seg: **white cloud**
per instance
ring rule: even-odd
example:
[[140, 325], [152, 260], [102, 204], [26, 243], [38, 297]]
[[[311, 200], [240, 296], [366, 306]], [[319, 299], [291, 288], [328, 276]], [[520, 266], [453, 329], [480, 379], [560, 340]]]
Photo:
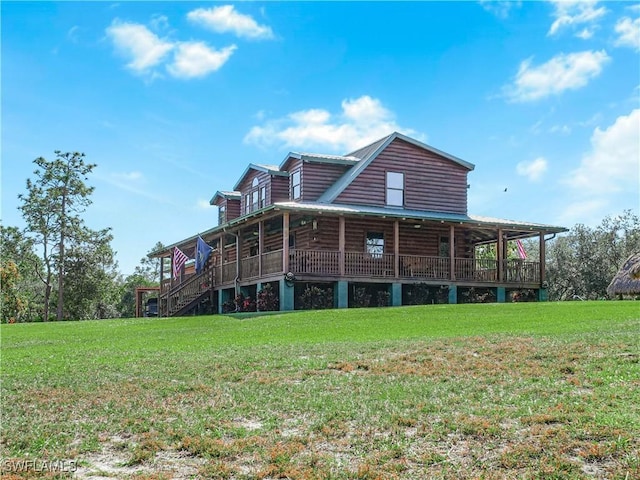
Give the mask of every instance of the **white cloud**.
[[133, 171], [129, 172], [116, 172], [112, 173], [112, 177], [124, 181], [131, 182], [135, 182], [143, 180], [143, 174], [138, 171]]
[[517, 164], [516, 169], [518, 175], [525, 176], [531, 181], [539, 181], [547, 170], [548, 164], [547, 159], [540, 157], [532, 161], [528, 162], [523, 161]]
[[333, 114], [323, 109], [310, 109], [292, 113], [283, 118], [267, 121], [262, 125], [252, 127], [244, 139], [245, 143], [250, 143], [265, 147], [276, 146], [299, 149], [317, 149], [342, 152], [351, 151], [383, 137], [395, 131], [416, 136], [416, 132], [399, 126], [396, 122], [393, 113], [384, 107], [378, 99], [365, 95], [355, 99], [346, 99], [342, 101], [340, 114]]
[[531, 58], [521, 62], [518, 72], [512, 84], [504, 87], [503, 92], [508, 99], [515, 102], [535, 101], [553, 95], [557, 95], [567, 90], [574, 90], [585, 86], [589, 80], [599, 75], [603, 67], [610, 59], [605, 50], [599, 51], [586, 51], [568, 54], [559, 54], [543, 64], [534, 67]]
[[73, 25], [67, 32], [67, 38], [74, 43], [77, 43], [79, 39], [79, 33], [80, 27], [77, 25]]
[[112, 41], [117, 50], [124, 56], [130, 60], [127, 66], [136, 73], [140, 74], [147, 73], [154, 67], [162, 62], [165, 57], [174, 47], [173, 43], [160, 38], [143, 25], [134, 23], [122, 22], [116, 19], [112, 23], [106, 30], [107, 35]]
[[212, 208], [212, 207], [209, 202], [209, 200], [199, 198], [196, 203], [195, 207], [199, 210], [208, 210]]
[[637, 190], [639, 185], [640, 133], [640, 109], [635, 109], [628, 115], [618, 117], [614, 123], [604, 130], [596, 127], [591, 138], [591, 151], [582, 158], [581, 165], [565, 180], [574, 190], [586, 193], [590, 195], [606, 195], [632, 188]]
[[592, 37], [594, 33], [593, 29], [588, 28], [584, 28], [582, 31], [578, 32], [575, 36], [584, 40], [588, 40]]
[[479, 0], [480, 5], [487, 11], [491, 13], [501, 19], [507, 19], [512, 8], [520, 8], [523, 2], [519, 1], [507, 0], [503, 1], [499, 0]]
[[254, 39], [269, 39], [273, 38], [273, 33], [270, 27], [258, 24], [251, 16], [242, 14], [236, 11], [233, 5], [222, 5], [224, 6], [214, 7], [209, 9], [199, 8], [188, 13], [187, 16], [188, 20], [205, 27], [218, 33], [232, 33], [239, 37]]
[[596, 21], [607, 13], [607, 9], [604, 7], [597, 8], [597, 0], [552, 0], [551, 2], [554, 6], [553, 16], [555, 19], [548, 32], [550, 36], [555, 35], [560, 31], [567, 28], [575, 28], [584, 24], [593, 25]]
[[566, 135], [570, 134], [572, 130], [570, 126], [565, 124], [566, 125], [556, 125], [552, 126], [549, 130], [550, 133], [557, 133], [562, 135]]
[[624, 17], [617, 22], [615, 26], [615, 32], [619, 35], [615, 43], [616, 46], [625, 46], [630, 47], [640, 52], [640, 17], [633, 20], [628, 17]]
[[193, 78], [202, 77], [221, 68], [229, 59], [237, 47], [233, 45], [217, 50], [211, 48], [202, 42], [179, 42], [176, 47], [173, 62], [167, 66], [167, 71], [173, 76], [179, 78]]

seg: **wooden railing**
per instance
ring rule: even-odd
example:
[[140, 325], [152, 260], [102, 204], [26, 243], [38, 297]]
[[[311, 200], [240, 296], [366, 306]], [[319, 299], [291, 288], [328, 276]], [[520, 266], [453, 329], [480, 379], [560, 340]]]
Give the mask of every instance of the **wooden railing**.
[[457, 258], [455, 260], [455, 276], [456, 280], [476, 281], [485, 282], [496, 282], [498, 278], [497, 273], [497, 261], [489, 259]]
[[379, 277], [394, 277], [394, 262], [395, 258], [393, 254], [370, 254], [358, 252], [345, 252], [345, 275], [350, 276]]
[[436, 257], [412, 255], [400, 255], [400, 277], [441, 279], [445, 280], [449, 278], [450, 274], [450, 262], [448, 257]]
[[289, 268], [292, 272], [297, 274], [320, 275], [339, 275], [340, 271], [340, 251], [316, 250], [292, 250], [290, 253], [290, 259]]
[[540, 262], [535, 262], [520, 260], [503, 260], [504, 276], [503, 281], [507, 283], [540, 283]]
[[160, 299], [165, 300], [166, 310], [163, 314], [169, 316], [173, 315], [198, 298], [209, 291], [215, 285], [215, 270], [211, 268], [198, 274], [190, 275], [188, 279], [175, 286]]
[[258, 255], [257, 255], [241, 259], [241, 273], [240, 277], [244, 280], [259, 277], [260, 270], [259, 268], [260, 256]]
[[282, 250], [276, 250], [278, 251], [267, 252], [262, 255], [262, 276], [276, 273], [282, 273]]
[[221, 268], [221, 283], [225, 284], [226, 283], [230, 283], [234, 281], [237, 275], [237, 265], [235, 261], [229, 262], [223, 264]]

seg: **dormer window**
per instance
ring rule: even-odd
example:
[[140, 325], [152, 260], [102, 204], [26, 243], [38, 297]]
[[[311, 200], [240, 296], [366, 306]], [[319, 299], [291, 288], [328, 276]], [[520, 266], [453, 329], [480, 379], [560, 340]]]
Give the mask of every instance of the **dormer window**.
[[404, 173], [394, 172], [386, 172], [386, 206], [396, 206], [400, 207], [404, 206]]
[[291, 199], [296, 200], [301, 198], [301, 175], [300, 170], [295, 170], [291, 175]]
[[260, 203], [259, 207], [263, 209], [266, 205], [266, 187], [262, 186], [259, 191], [260, 193], [260, 197], [259, 201]]
[[259, 182], [257, 177], [253, 179], [252, 184], [252, 188], [253, 188], [257, 187]]

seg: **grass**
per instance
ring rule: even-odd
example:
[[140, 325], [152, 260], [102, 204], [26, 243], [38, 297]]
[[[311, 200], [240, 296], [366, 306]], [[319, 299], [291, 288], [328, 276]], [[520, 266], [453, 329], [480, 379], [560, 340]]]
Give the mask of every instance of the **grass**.
[[[2, 325], [2, 438], [3, 478], [41, 478], [42, 470], [9, 468], [24, 459], [76, 461], [79, 467], [74, 478], [103, 477], [140, 479], [203, 478], [382, 479], [391, 478], [640, 478], [640, 309], [637, 302], [580, 302], [564, 303], [457, 305], [178, 318]], [[72, 477], [62, 471], [47, 471], [49, 478]]]

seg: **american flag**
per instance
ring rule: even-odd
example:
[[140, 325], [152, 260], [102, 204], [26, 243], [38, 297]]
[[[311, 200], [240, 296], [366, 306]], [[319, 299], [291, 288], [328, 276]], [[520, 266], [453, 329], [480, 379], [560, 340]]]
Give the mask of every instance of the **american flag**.
[[173, 279], [177, 279], [180, 275], [182, 268], [186, 262], [189, 259], [179, 248], [175, 247], [173, 254]]
[[527, 255], [521, 240], [517, 239], [519, 240], [516, 240], [517, 249], [519, 257], [523, 260], [527, 258]]

